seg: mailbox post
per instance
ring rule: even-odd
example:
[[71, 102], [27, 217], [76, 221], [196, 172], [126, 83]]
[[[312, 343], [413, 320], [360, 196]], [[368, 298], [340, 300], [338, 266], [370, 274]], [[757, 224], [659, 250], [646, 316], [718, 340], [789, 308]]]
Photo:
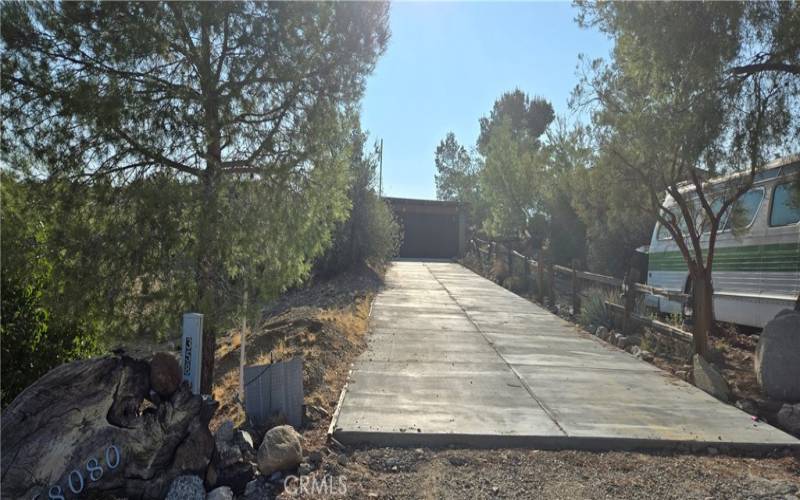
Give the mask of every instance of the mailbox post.
[[201, 382], [203, 343], [203, 315], [198, 313], [186, 313], [183, 315], [182, 328], [182, 356], [181, 356], [183, 380], [188, 381], [194, 394], [200, 394], [201, 390]]

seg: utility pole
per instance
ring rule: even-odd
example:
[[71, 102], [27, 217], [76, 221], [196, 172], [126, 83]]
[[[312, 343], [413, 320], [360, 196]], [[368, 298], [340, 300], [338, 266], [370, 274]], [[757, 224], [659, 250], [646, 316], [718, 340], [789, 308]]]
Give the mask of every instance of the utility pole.
[[379, 198], [383, 197], [382, 196], [382, 169], [383, 147], [383, 139], [380, 140], [379, 164]]

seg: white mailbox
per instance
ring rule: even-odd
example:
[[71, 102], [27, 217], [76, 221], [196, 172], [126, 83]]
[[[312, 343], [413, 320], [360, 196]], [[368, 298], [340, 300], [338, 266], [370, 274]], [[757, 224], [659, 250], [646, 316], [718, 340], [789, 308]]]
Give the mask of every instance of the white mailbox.
[[186, 313], [183, 315], [182, 330], [182, 363], [183, 379], [190, 383], [191, 389], [194, 394], [200, 394], [200, 390], [202, 365], [202, 349], [203, 315], [198, 313]]

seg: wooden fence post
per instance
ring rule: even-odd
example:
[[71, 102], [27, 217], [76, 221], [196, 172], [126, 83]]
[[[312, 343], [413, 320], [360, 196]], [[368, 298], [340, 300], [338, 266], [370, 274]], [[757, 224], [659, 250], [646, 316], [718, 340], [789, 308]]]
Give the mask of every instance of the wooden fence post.
[[530, 262], [526, 255], [523, 258], [523, 269], [524, 277], [523, 275], [524, 286], [525, 290], [529, 292], [530, 290]]
[[555, 280], [554, 265], [552, 260], [548, 260], [547, 264], [548, 278], [548, 291], [549, 303], [550, 307], [554, 307], [556, 304], [556, 297]]
[[624, 278], [625, 288], [623, 327], [622, 329], [624, 334], [628, 334], [632, 329], [631, 315], [635, 306], [636, 295], [633, 289], [633, 285], [638, 282], [639, 276], [638, 269], [632, 267]]
[[538, 299], [543, 306], [545, 293], [544, 288], [544, 266], [543, 257], [540, 252], [537, 262], [537, 287]]
[[577, 273], [578, 261], [577, 259], [573, 259], [572, 264], [572, 293], [573, 315], [578, 316], [580, 313], [581, 306], [580, 289], [580, 284]]

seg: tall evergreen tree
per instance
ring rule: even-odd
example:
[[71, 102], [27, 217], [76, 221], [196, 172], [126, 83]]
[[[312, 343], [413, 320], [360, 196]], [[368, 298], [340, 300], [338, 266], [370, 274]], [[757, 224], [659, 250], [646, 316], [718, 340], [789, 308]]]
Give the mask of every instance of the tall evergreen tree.
[[[191, 2], [91, 2], [4, 3], [2, 17], [3, 56], [2, 65], [4, 152], [7, 162], [13, 164], [15, 155], [34, 157], [38, 176], [89, 179], [110, 178], [116, 186], [163, 171], [197, 186], [194, 261], [196, 280], [195, 307], [207, 314], [208, 327], [213, 331], [227, 289], [219, 284], [231, 273], [225, 266], [232, 249], [225, 233], [224, 209], [232, 207], [227, 183], [247, 178], [258, 184], [260, 196], [287, 196], [323, 180], [313, 167], [332, 160], [343, 109], [354, 104], [363, 93], [365, 80], [388, 42], [387, 3]], [[214, 344], [204, 345], [206, 357], [203, 390], [209, 391], [212, 372]]]

